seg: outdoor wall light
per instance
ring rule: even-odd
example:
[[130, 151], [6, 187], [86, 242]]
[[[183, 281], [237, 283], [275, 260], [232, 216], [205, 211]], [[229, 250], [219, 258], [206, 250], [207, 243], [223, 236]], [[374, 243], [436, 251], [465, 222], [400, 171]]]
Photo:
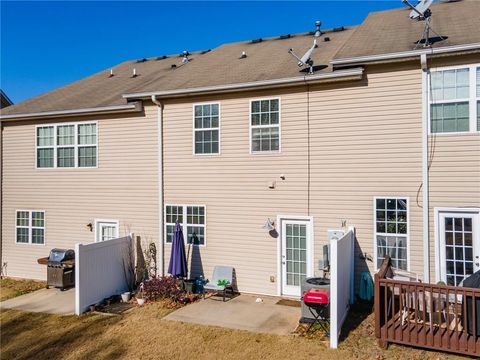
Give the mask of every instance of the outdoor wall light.
[[269, 232], [275, 229], [274, 222], [275, 221], [272, 221], [269, 217], [266, 222], [263, 226], [262, 228], [269, 231]]
[[89, 230], [91, 233], [93, 230], [93, 224], [92, 223], [88, 223], [86, 226]]

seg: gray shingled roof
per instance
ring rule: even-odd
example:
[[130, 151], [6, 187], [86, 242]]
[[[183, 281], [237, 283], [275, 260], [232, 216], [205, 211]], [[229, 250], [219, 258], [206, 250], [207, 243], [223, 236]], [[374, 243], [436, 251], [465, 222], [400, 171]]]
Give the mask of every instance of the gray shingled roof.
[[[363, 23], [357, 27], [354, 33], [335, 56], [333, 60], [410, 51], [416, 46], [415, 42], [421, 38], [424, 27], [424, 22], [411, 20], [408, 16], [410, 9], [406, 8], [370, 13]], [[443, 36], [448, 36], [446, 40], [433, 44], [433, 48], [437, 48], [458, 45], [480, 43], [480, 0], [464, 0], [463, 1], [435, 3], [431, 6], [432, 14], [432, 29]], [[437, 36], [431, 32], [430, 37]]]
[[[287, 52], [289, 48], [294, 48], [301, 55], [312, 43], [312, 34], [297, 34], [288, 39], [270, 38], [258, 43], [248, 41], [225, 44], [204, 54], [198, 53], [192, 55], [189, 63], [182, 65], [179, 55], [160, 60], [151, 58], [144, 62], [128, 61], [113, 67], [115, 76], [109, 77], [109, 69], [46, 93], [1, 110], [2, 115], [22, 114], [124, 105], [128, 102], [121, 96], [126, 94], [197, 88], [219, 85], [228, 85], [267, 80], [283, 79], [302, 76], [293, 57]], [[371, 13], [361, 26], [336, 32], [329, 31], [323, 34], [312, 57], [317, 65], [329, 65], [319, 73], [332, 73], [331, 60], [407, 51], [414, 49], [414, 42], [420, 38], [424, 23], [409, 20], [407, 8], [394, 10]], [[434, 48], [463, 44], [480, 43], [480, 0], [465, 0], [460, 2], [440, 3], [432, 5], [433, 17], [433, 28], [441, 34], [448, 36], [447, 40], [435, 44]], [[138, 76], [132, 77], [132, 68], [136, 68]], [[247, 54], [247, 58], [239, 59], [244, 50]], [[178, 65], [175, 69], [170, 68], [172, 64]], [[324, 41], [325, 37], [329, 37], [331, 41]]]
[[[151, 58], [144, 62], [128, 61], [114, 66], [114, 76], [109, 78], [110, 68], [93, 75], [47, 93], [21, 102], [2, 111], [2, 115], [30, 113], [100, 107], [127, 104], [122, 94], [131, 93], [201, 87], [207, 86], [240, 83], [261, 80], [279, 79], [305, 75], [300, 73], [295, 60], [287, 51], [292, 48], [302, 55], [312, 44], [313, 38], [312, 34], [297, 34], [284, 40], [277, 37], [265, 39], [259, 43], [243, 42], [225, 44], [203, 54], [195, 53], [190, 56], [191, 62], [182, 65], [182, 58], [178, 55], [160, 60]], [[316, 65], [328, 65], [331, 59], [353, 32], [352, 27], [343, 31], [328, 31], [323, 34], [312, 57]], [[245, 59], [239, 59], [243, 51], [248, 55]], [[332, 72], [330, 65], [321, 72]], [[136, 68], [138, 76], [132, 77], [133, 68]], [[178, 66], [173, 70], [170, 66], [174, 64]], [[324, 41], [327, 36], [331, 41]]]

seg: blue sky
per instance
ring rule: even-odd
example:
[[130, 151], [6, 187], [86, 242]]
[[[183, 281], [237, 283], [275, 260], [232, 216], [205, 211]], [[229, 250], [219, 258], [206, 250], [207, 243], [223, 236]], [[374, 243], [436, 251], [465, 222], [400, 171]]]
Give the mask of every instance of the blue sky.
[[124, 1], [78, 2], [26, 2], [1, 0], [1, 60], [0, 86], [15, 103], [110, 67], [125, 60], [212, 48], [222, 43], [313, 30], [315, 20], [321, 20], [323, 29], [344, 25], [360, 24], [369, 12], [401, 7], [401, 0], [379, 1], [361, 1], [273, 2], [198, 2], [128, 2]]

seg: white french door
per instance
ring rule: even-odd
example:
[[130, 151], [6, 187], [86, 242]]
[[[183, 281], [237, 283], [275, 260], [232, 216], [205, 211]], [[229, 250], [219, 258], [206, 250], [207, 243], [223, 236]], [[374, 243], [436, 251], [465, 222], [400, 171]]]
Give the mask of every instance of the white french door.
[[470, 211], [460, 210], [452, 210], [438, 211], [438, 225], [440, 265], [440, 279], [448, 285], [458, 286], [462, 280], [469, 276], [480, 269], [480, 247], [479, 212], [474, 210]]
[[310, 221], [302, 220], [282, 220], [281, 241], [281, 258], [282, 280], [282, 295], [291, 296], [301, 296], [301, 290], [300, 286], [302, 281], [307, 277], [312, 276], [312, 265], [311, 261], [312, 241], [311, 227]]

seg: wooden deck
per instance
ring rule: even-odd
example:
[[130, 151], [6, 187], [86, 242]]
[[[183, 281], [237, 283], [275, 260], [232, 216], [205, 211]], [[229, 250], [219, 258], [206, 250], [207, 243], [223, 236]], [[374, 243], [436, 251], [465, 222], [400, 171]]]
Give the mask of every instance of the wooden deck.
[[390, 343], [394, 343], [474, 356], [480, 356], [480, 310], [480, 289], [446, 286], [393, 280], [388, 278], [390, 265], [387, 259], [375, 277], [375, 332], [381, 346], [385, 347]]

